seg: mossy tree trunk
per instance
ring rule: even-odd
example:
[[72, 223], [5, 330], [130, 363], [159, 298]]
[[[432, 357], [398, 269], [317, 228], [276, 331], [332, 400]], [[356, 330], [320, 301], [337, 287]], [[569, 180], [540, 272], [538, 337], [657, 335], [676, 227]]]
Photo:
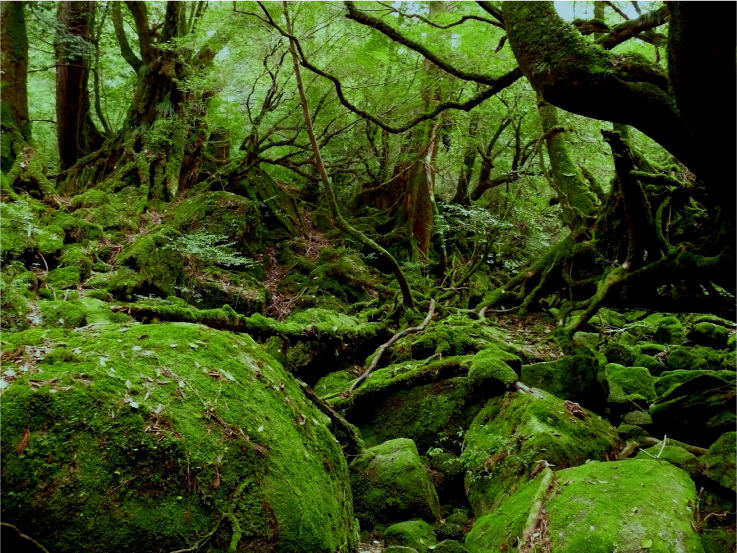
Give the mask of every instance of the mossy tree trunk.
[[93, 47], [90, 41], [90, 22], [95, 6], [94, 2], [84, 1], [77, 2], [65, 1], [59, 3], [57, 16], [64, 29], [57, 34], [55, 43], [56, 57], [56, 126], [61, 170], [68, 169], [80, 158], [100, 148], [105, 138], [94, 124], [90, 112], [90, 100], [88, 86], [90, 71], [90, 59]]
[[[217, 53], [216, 44], [207, 44], [199, 53], [187, 57], [173, 46], [172, 41], [188, 32], [191, 24], [186, 21], [185, 3], [169, 1], [166, 6], [165, 18], [159, 35], [153, 33], [149, 23], [147, 8], [145, 2], [125, 2], [133, 16], [138, 37], [139, 55], [133, 51], [123, 31], [120, 3], [113, 3], [112, 15], [121, 54], [138, 76], [133, 101], [121, 130], [105, 142], [101, 149], [81, 159], [69, 170], [60, 172], [59, 189], [67, 193], [74, 193], [93, 185], [115, 189], [131, 184], [139, 186], [142, 201], [152, 198], [166, 200], [176, 199], [181, 192], [194, 184], [200, 171], [207, 134], [204, 118], [208, 97], [198, 97], [180, 84], [193, 72], [209, 64]], [[161, 36], [158, 43], [154, 45], [155, 36]]]
[[0, 4], [1, 24], [0, 52], [2, 57], [0, 83], [1, 98], [0, 103], [1, 149], [2, 195], [17, 200], [16, 188], [33, 194], [53, 203], [58, 203], [58, 199], [51, 184], [45, 176], [43, 167], [32, 145], [31, 123], [29, 118], [27, 94], [28, 44], [24, 11], [25, 2], [4, 2]]

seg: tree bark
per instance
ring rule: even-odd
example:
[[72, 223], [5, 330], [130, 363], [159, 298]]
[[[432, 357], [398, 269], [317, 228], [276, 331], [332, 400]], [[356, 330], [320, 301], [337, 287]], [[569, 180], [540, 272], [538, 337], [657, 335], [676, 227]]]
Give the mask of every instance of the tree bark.
[[16, 132], [20, 140], [29, 142], [31, 138], [31, 125], [29, 119], [27, 93], [28, 43], [24, 13], [24, 2], [1, 2], [0, 7], [0, 16], [2, 27], [0, 47], [2, 54], [1, 62], [2, 78], [0, 89], [2, 136], [2, 168], [6, 173], [12, 165], [19, 152], [14, 151], [12, 133]]
[[94, 5], [88, 1], [73, 2], [64, 0], [58, 6], [58, 17], [65, 30], [57, 36], [56, 45], [57, 66], [56, 71], [56, 114], [57, 138], [61, 170], [66, 169], [74, 165], [78, 159], [100, 148], [105, 138], [96, 127], [91, 117], [88, 85], [90, 70], [90, 52], [84, 52], [85, 48], [93, 49], [90, 40], [90, 19]]

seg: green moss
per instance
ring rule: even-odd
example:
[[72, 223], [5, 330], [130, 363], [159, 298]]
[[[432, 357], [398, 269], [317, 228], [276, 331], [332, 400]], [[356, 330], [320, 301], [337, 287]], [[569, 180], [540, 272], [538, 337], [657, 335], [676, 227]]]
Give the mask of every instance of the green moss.
[[737, 374], [732, 371], [727, 371], [674, 370], [670, 371], [666, 371], [654, 384], [656, 392], [659, 396], [663, 395], [671, 388], [679, 385], [700, 375], [713, 375], [723, 379], [728, 382], [730, 381], [734, 382], [737, 378]]
[[565, 408], [564, 401], [538, 389], [535, 395], [520, 393], [509, 393], [502, 397], [492, 398], [474, 420], [465, 436], [465, 448], [461, 457], [467, 467], [466, 486], [468, 498], [475, 515], [483, 514], [499, 505], [506, 497], [509, 491], [530, 478], [530, 472], [540, 460], [545, 460], [559, 468], [578, 465], [589, 459], [602, 459], [620, 444], [614, 430], [608, 422], [595, 415], [582, 418], [575, 417]]
[[109, 196], [103, 191], [96, 188], [92, 188], [80, 194], [75, 195], [71, 200], [71, 206], [75, 209], [97, 207], [110, 202]]
[[65, 232], [65, 239], [74, 242], [83, 242], [89, 240], [99, 240], [103, 238], [104, 234], [103, 229], [98, 225], [60, 211], [56, 211], [49, 221], [49, 224], [59, 227]]
[[[331, 552], [356, 548], [346, 463], [327, 426], [327, 420], [305, 399], [298, 384], [276, 362], [264, 355], [250, 338], [188, 324], [91, 327], [79, 332], [37, 329], [3, 336], [5, 350], [43, 342], [42, 374], [35, 368], [13, 380], [2, 396], [3, 488], [3, 520], [29, 530], [42, 543], [54, 544], [54, 551], [172, 550], [190, 547], [211, 530], [218, 528], [208, 545], [215, 550], [225, 551], [237, 527], [241, 534], [239, 550]], [[28, 445], [20, 456], [14, 451], [26, 428], [31, 431]]]
[[617, 433], [620, 438], [625, 441], [634, 440], [638, 441], [641, 439], [649, 436], [649, 433], [645, 430], [638, 426], [627, 424], [621, 424], [617, 429]]
[[605, 389], [601, 382], [603, 369], [595, 356], [588, 350], [577, 350], [575, 354], [563, 357], [553, 361], [528, 365], [523, 365], [521, 379], [525, 384], [542, 389], [562, 399], [567, 399], [591, 408], [596, 408], [605, 397]]
[[466, 532], [462, 526], [446, 521], [436, 528], [436, 534], [439, 540], [454, 540], [461, 541], [465, 538]]
[[518, 376], [508, 363], [517, 364], [521, 362], [519, 358], [494, 346], [491, 346], [479, 352], [473, 357], [468, 374], [468, 381], [475, 391], [488, 397], [502, 393], [518, 380]]
[[733, 351], [719, 352], [709, 347], [701, 346], [681, 346], [669, 352], [667, 358], [667, 365], [670, 370], [716, 370], [735, 369], [735, 356]]
[[656, 376], [660, 375], [665, 369], [665, 365], [659, 362], [656, 358], [649, 355], [641, 354], [636, 356], [632, 366], [643, 367], [648, 369], [651, 375]]
[[180, 252], [173, 248], [169, 236], [161, 233], [138, 236], [134, 243], [120, 254], [116, 261], [118, 265], [125, 266], [138, 271], [141, 278], [136, 286], [147, 284], [160, 293], [166, 295], [175, 295], [177, 285], [183, 283], [183, 276], [184, 261]]
[[698, 344], [717, 349], [723, 349], [727, 348], [727, 344], [730, 334], [729, 330], [723, 326], [708, 322], [700, 322], [693, 325], [692, 330], [687, 334], [688, 339]]
[[704, 472], [706, 476], [733, 492], [737, 491], [737, 486], [735, 472], [737, 461], [737, 433], [733, 432], [727, 432], [721, 436], [709, 448], [707, 453], [701, 458], [704, 468]]
[[84, 253], [79, 247], [72, 247], [65, 252], [60, 262], [59, 266], [64, 268], [73, 267], [79, 268], [80, 276], [80, 280], [86, 280], [91, 275], [92, 269], [92, 261], [89, 256]]
[[653, 379], [648, 370], [643, 367], [625, 367], [615, 363], [611, 363], [605, 366], [605, 373], [610, 392], [607, 401], [611, 403], [628, 403], [627, 396], [635, 394], [645, 398], [649, 401], [654, 401], [657, 396], [654, 387]]
[[602, 351], [605, 355], [609, 363], [615, 363], [626, 366], [632, 366], [635, 360], [635, 356], [630, 347], [617, 343], [610, 343], [602, 348]]
[[637, 454], [636, 459], [649, 459], [656, 457], [661, 461], [666, 461], [683, 470], [693, 479], [699, 475], [702, 469], [702, 466], [699, 458], [681, 447], [670, 445], [663, 446], [657, 445], [647, 449], [643, 449]]
[[37, 303], [43, 317], [43, 322], [45, 326], [50, 327], [77, 328], [86, 325], [86, 309], [76, 301], [51, 301], [43, 300]]
[[433, 553], [468, 553], [467, 549], [459, 542], [451, 539], [446, 539], [437, 544], [433, 550]]
[[[654, 553], [670, 553], [674, 551], [703, 552], [698, 535], [693, 529], [693, 506], [696, 499], [695, 486], [686, 473], [669, 464], [648, 459], [604, 463], [592, 463], [556, 472], [556, 480], [545, 504], [547, 527], [546, 537], [550, 544], [550, 553], [598, 553], [650, 551]], [[532, 498], [539, 484], [539, 479], [519, 489], [499, 510], [478, 520], [466, 540], [466, 545], [471, 553], [502, 551], [513, 546], [521, 535], [532, 506]]]
[[344, 370], [330, 373], [320, 379], [314, 388], [315, 393], [320, 397], [330, 396], [344, 391], [348, 389], [352, 383], [357, 378], [356, 375], [348, 371]]
[[45, 256], [52, 255], [62, 249], [65, 238], [65, 231], [60, 227], [56, 225], [50, 225], [38, 230], [35, 236], [37, 247], [40, 253]]
[[655, 424], [659, 425], [664, 432], [676, 439], [702, 447], [706, 447], [724, 433], [733, 430], [737, 420], [735, 405], [734, 380], [726, 380], [715, 374], [699, 374], [693, 378], [671, 387], [651, 405], [649, 411]]
[[56, 290], [63, 290], [71, 288], [76, 288], [80, 283], [82, 279], [82, 269], [78, 266], [68, 266], [66, 267], [61, 267], [50, 271], [46, 279], [46, 285]]
[[431, 480], [421, 462], [415, 445], [412, 440], [400, 438], [392, 440], [366, 450], [355, 458], [349, 466], [355, 513], [363, 529], [371, 529], [377, 524], [386, 524], [413, 518], [419, 518], [431, 523], [438, 522], [440, 508], [436, 492]]
[[712, 315], [709, 314], [697, 315], [692, 321], [691, 321], [693, 325], [704, 322], [711, 323], [717, 325], [723, 326], [727, 328], [735, 328], [735, 322]]
[[392, 545], [384, 549], [384, 553], [419, 553], [417, 549], [405, 546]]
[[433, 528], [433, 526], [421, 520], [413, 520], [391, 525], [384, 531], [384, 541], [385, 545], [390, 546], [394, 545], [413, 548], [420, 553], [427, 553], [428, 547], [436, 544], [437, 540]]
[[644, 324], [650, 324], [655, 326], [655, 332], [653, 337], [654, 341], [660, 344], [673, 344], [682, 343], [685, 335], [683, 327], [678, 319], [672, 316], [663, 316], [660, 314], [655, 314], [650, 316], [643, 321]]
[[261, 218], [257, 204], [253, 201], [238, 195], [227, 192], [207, 192], [185, 200], [176, 207], [172, 217], [172, 224], [175, 229], [183, 233], [200, 232], [208, 234], [228, 237], [228, 241], [235, 242], [236, 249], [241, 253], [250, 256], [262, 250], [265, 230]]

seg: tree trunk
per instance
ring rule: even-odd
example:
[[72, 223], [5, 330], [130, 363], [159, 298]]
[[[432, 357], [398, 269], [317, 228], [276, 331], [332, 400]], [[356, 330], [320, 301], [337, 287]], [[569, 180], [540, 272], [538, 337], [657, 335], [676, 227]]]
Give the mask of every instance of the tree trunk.
[[2, 55], [1, 67], [2, 71], [2, 79], [0, 99], [2, 108], [0, 121], [2, 125], [2, 170], [7, 173], [19, 153], [14, 147], [14, 132], [20, 142], [29, 142], [31, 138], [31, 128], [28, 111], [27, 87], [28, 46], [24, 13], [24, 2], [1, 2], [0, 9], [2, 30], [0, 48]]
[[[180, 84], [194, 71], [209, 63], [216, 53], [211, 50], [185, 58], [179, 50], [171, 48], [156, 49], [152, 44], [152, 34], [148, 27], [146, 4], [142, 2], [127, 2], [135, 21], [139, 39], [140, 60], [128, 44], [122, 29], [119, 6], [113, 6], [113, 20], [122, 54], [139, 76], [132, 103], [122, 129], [99, 150], [79, 160], [76, 165], [60, 174], [63, 179], [59, 186], [60, 190], [73, 194], [93, 185], [118, 189], [129, 184], [140, 186], [140, 198], [144, 201], [150, 197], [167, 200], [177, 199], [181, 192], [195, 183], [200, 171], [207, 134], [204, 118], [207, 98], [200, 98], [182, 88]], [[183, 22], [184, 3], [169, 0], [161, 33], [162, 41], [166, 42], [186, 32], [186, 26]]]
[[96, 127], [90, 115], [90, 99], [88, 87], [90, 68], [90, 60], [93, 46], [90, 41], [90, 20], [94, 6], [92, 2], [86, 1], [75, 2], [63, 1], [58, 6], [58, 18], [65, 30], [59, 33], [56, 40], [56, 92], [57, 136], [61, 170], [66, 169], [74, 165], [78, 159], [100, 148], [104, 141], [104, 137]]

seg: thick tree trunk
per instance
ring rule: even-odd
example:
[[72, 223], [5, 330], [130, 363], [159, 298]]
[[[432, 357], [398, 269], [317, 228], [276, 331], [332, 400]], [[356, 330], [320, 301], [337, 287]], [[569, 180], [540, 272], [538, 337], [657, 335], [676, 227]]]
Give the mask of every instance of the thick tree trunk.
[[74, 165], [78, 159], [100, 148], [105, 138], [96, 127], [91, 117], [88, 85], [90, 72], [90, 60], [93, 46], [90, 41], [90, 21], [94, 4], [88, 1], [73, 2], [64, 0], [58, 6], [58, 19], [65, 30], [57, 35], [56, 44], [57, 65], [56, 70], [56, 90], [57, 136], [61, 170], [66, 169]]
[[28, 111], [27, 88], [28, 46], [24, 13], [24, 2], [1, 2], [0, 9], [2, 30], [0, 48], [2, 79], [0, 89], [2, 136], [2, 170], [7, 173], [19, 152], [15, 151], [13, 144], [13, 133], [17, 133], [17, 140], [29, 142], [31, 138], [31, 128]]

